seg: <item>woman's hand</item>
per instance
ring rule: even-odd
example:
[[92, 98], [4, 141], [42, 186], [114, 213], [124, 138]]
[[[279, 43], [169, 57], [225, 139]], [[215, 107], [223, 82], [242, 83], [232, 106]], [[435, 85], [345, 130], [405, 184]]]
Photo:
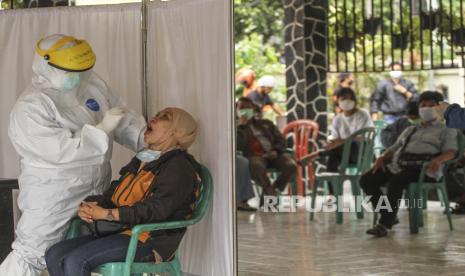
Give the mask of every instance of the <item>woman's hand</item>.
[[327, 143], [324, 147], [325, 150], [331, 150], [343, 144], [344, 144], [345, 140], [343, 139], [334, 139], [336, 140], [332, 140]]
[[105, 219], [108, 213], [108, 210], [97, 205], [97, 202], [82, 202], [78, 214], [80, 218], [87, 222], [91, 222], [94, 220], [101, 220]]
[[385, 170], [384, 158], [382, 157], [378, 157], [380, 158], [377, 158], [372, 168], [372, 172], [373, 174], [377, 172], [377, 171], [381, 169], [382, 171], [386, 171]]
[[78, 210], [78, 214], [79, 218], [88, 223], [90, 223], [94, 220], [92, 220], [92, 215], [88, 212], [88, 208], [84, 207], [84, 203], [83, 201], [80, 205]]

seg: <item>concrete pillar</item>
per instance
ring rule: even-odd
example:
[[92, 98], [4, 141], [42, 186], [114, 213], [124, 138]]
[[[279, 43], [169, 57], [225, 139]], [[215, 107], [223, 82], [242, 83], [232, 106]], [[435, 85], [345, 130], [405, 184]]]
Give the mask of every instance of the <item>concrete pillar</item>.
[[322, 136], [326, 136], [327, 126], [326, 69], [326, 26], [328, 6], [328, 2], [324, 0], [315, 0], [311, 1], [297, 0], [283, 0], [285, 11], [285, 47], [286, 69], [287, 96], [288, 122], [300, 119], [309, 119], [318, 122]]

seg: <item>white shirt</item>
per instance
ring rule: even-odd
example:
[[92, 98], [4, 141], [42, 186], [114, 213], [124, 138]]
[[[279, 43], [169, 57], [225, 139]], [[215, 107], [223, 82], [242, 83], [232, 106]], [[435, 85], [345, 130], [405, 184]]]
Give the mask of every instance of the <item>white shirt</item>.
[[335, 116], [332, 123], [332, 135], [331, 135], [333, 139], [347, 139], [350, 135], [363, 128], [369, 127], [373, 127], [374, 125], [369, 114], [366, 110], [362, 109], [358, 109], [355, 113], [349, 116], [344, 115], [344, 113], [341, 113]]

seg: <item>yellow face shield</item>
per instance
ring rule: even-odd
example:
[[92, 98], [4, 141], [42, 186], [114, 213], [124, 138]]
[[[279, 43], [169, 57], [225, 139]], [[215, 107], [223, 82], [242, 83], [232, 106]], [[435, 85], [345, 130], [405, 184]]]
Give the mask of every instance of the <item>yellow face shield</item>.
[[[36, 53], [41, 56], [47, 61], [49, 65], [62, 70], [73, 72], [80, 72], [89, 70], [95, 65], [96, 57], [90, 45], [84, 40], [79, 40], [71, 36], [67, 36], [59, 40], [47, 50], [40, 49], [41, 40], [38, 41], [36, 48]], [[75, 42], [76, 45], [65, 49], [59, 49], [69, 42]]]

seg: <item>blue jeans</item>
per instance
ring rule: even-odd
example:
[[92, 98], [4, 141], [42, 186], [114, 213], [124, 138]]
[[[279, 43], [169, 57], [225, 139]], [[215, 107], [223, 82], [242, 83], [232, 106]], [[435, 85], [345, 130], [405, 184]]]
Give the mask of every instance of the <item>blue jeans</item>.
[[243, 202], [255, 196], [253, 191], [251, 179], [249, 166], [249, 162], [247, 158], [240, 155], [236, 155], [236, 198], [238, 202]]
[[[129, 244], [130, 238], [128, 235], [116, 234], [101, 238], [97, 238], [90, 236], [86, 236], [59, 242], [48, 249], [45, 256], [47, 266], [50, 276], [90, 276], [93, 269], [105, 263], [112, 262], [124, 262]], [[151, 246], [139, 242], [137, 246], [135, 261], [140, 262], [145, 262], [154, 261], [154, 259]]]

